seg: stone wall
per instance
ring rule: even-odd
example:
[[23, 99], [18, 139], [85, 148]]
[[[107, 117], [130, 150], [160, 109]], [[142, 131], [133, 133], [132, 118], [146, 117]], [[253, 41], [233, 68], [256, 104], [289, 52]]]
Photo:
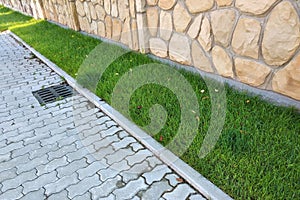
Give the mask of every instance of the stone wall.
[[[300, 2], [293, 0], [27, 0], [23, 1], [13, 0], [0, 0], [1, 3], [15, 9], [37, 17], [44, 17], [68, 26], [76, 30], [80, 30], [119, 42], [126, 45], [131, 49], [145, 53], [149, 52], [159, 57], [169, 59], [185, 65], [194, 66], [201, 70], [239, 81], [257, 88], [275, 91], [300, 101], [300, 18]], [[43, 12], [37, 10], [40, 4]]]

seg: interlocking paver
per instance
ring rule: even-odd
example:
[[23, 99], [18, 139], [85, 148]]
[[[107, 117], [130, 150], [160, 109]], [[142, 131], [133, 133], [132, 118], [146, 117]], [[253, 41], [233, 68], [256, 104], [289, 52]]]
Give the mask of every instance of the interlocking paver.
[[82, 158], [84, 159], [76, 160], [65, 166], [61, 167], [57, 169], [58, 175], [58, 177], [61, 177], [59, 178], [70, 175], [76, 171], [82, 168], [84, 168], [88, 165], [86, 161], [86, 158]]
[[187, 198], [190, 194], [195, 192], [196, 191], [189, 186], [190, 185], [185, 184], [181, 184], [179, 185], [172, 191], [164, 194], [163, 197], [164, 198], [168, 200], [181, 199], [187, 199]]
[[165, 165], [159, 165], [155, 167], [152, 171], [144, 173], [143, 176], [146, 180], [147, 184], [151, 184], [155, 181], [158, 181], [162, 179], [166, 174], [171, 172], [171, 170]]
[[68, 196], [68, 192], [65, 190], [62, 191], [58, 193], [53, 194], [48, 197], [47, 200], [69, 200]]
[[47, 155], [43, 155], [45, 156], [38, 157], [33, 159], [26, 163], [16, 166], [17, 168], [17, 173], [19, 174], [23, 172], [29, 171], [37, 167], [38, 166], [43, 165], [49, 162], [47, 158]]
[[36, 167], [37, 171], [37, 175], [39, 176], [43, 174], [51, 172], [56, 169], [62, 169], [63, 166], [67, 166], [69, 163], [67, 161], [65, 156], [60, 158], [55, 159], [44, 165], [40, 165]]
[[105, 163], [104, 159], [103, 161], [98, 161], [94, 162], [86, 167], [86, 168], [79, 169], [77, 172], [79, 176], [78, 176], [81, 180], [85, 178], [93, 175], [100, 170], [103, 169], [107, 168], [109, 166]]
[[173, 188], [168, 184], [169, 183], [165, 180], [162, 181], [153, 183], [150, 187], [150, 188], [146, 190], [146, 191], [142, 193], [141, 199], [147, 200], [150, 199], [156, 199], [157, 196], [161, 196], [167, 191], [169, 191]]
[[31, 171], [22, 173], [15, 177], [11, 179], [3, 181], [2, 184], [3, 185], [2, 190], [4, 192], [10, 189], [16, 188], [18, 187], [25, 182], [30, 181], [36, 178], [36, 171], [34, 170]]
[[79, 196], [84, 194], [85, 193], [90, 189], [93, 187], [97, 186], [97, 185], [101, 184], [101, 181], [99, 180], [99, 176], [100, 175], [96, 174], [94, 176], [84, 179], [78, 183], [79, 184], [69, 186], [67, 189], [69, 193], [68, 197], [72, 199], [76, 196]]
[[23, 193], [26, 194], [28, 193], [39, 189], [46, 185], [46, 184], [54, 182], [58, 179], [56, 175], [58, 173], [55, 171], [50, 172], [52, 173], [44, 174], [40, 176], [34, 180], [30, 181], [27, 182], [22, 185], [24, 189], [23, 188]]
[[39, 200], [44, 199], [46, 198], [44, 194], [44, 192], [45, 192], [43, 188], [39, 189], [39, 190], [28, 193], [28, 194], [20, 199], [18, 200]]
[[3, 200], [7, 200], [18, 199], [22, 197], [23, 196], [22, 191], [22, 187], [19, 187], [11, 190], [9, 190], [4, 193], [0, 194], [0, 199]]
[[116, 199], [128, 199], [132, 198], [140, 191], [144, 190], [149, 186], [147, 185], [146, 185], [144, 180], [141, 176], [139, 179], [131, 181], [126, 185], [122, 188], [116, 190], [112, 193], [116, 196]]
[[74, 173], [68, 176], [65, 176], [61, 178], [55, 182], [45, 185], [44, 187], [46, 190], [45, 194], [48, 196], [52, 194], [58, 193], [65, 189], [66, 188], [79, 182], [79, 180], [76, 173]]
[[[93, 199], [105, 198], [106, 197], [113, 191], [118, 188], [118, 183], [121, 183], [122, 181], [122, 177], [120, 176], [116, 176], [116, 177], [109, 179], [104, 182], [99, 186], [95, 187], [91, 189], [90, 190]], [[123, 183], [122, 185], [124, 185]]]
[[199, 198], [196, 192], [189, 185], [177, 181], [178, 175], [171, 170], [127, 132], [103, 112], [97, 108], [86, 98], [79, 94], [61, 101], [41, 106], [32, 94], [32, 92], [51, 85], [64, 82], [59, 76], [38, 59], [30, 59], [31, 52], [19, 44], [6, 33], [0, 33], [0, 199], [47, 199], [51, 200], [62, 199], [73, 199], [77, 200], [100, 199], [168, 199], [178, 196], [182, 197]]

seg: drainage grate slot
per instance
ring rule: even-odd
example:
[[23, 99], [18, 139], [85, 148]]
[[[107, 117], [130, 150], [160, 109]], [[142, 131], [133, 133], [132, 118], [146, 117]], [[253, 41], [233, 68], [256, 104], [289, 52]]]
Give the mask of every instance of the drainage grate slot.
[[74, 92], [73, 88], [70, 86], [66, 84], [63, 84], [59, 85], [53, 86], [36, 91], [32, 92], [35, 97], [39, 102], [42, 105], [55, 102], [66, 98], [69, 97], [73, 96]]

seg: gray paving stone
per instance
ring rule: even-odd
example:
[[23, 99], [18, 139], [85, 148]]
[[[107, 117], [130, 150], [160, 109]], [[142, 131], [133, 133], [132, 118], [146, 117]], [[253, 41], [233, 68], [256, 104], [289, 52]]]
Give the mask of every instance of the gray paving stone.
[[160, 160], [155, 156], [151, 156], [153, 157], [149, 157], [146, 159], [149, 163], [149, 164], [151, 167], [155, 167], [157, 165], [162, 165], [163, 164], [161, 160]]
[[118, 135], [113, 135], [102, 139], [99, 141], [94, 143], [93, 145], [96, 151], [97, 150], [98, 150], [102, 148], [106, 147], [112, 143], [120, 140], [119, 139], [117, 136]]
[[180, 178], [177, 174], [171, 173], [173, 174], [168, 174], [164, 177], [169, 181], [170, 185], [174, 187], [178, 185], [180, 183], [176, 180], [178, 180], [178, 178]]
[[139, 163], [143, 161], [144, 159], [153, 155], [149, 150], [141, 150], [139, 151], [135, 154], [131, 156], [126, 157], [126, 161], [127, 160], [129, 165], [131, 166], [137, 163]]
[[132, 180], [136, 179], [142, 174], [146, 172], [148, 172], [152, 170], [152, 169], [149, 165], [147, 161], [142, 161], [144, 162], [136, 164], [128, 170], [126, 171], [121, 172], [120, 175], [121, 175], [124, 182], [126, 183]]
[[207, 199], [205, 198], [199, 194], [193, 194], [195, 195], [191, 195], [189, 198], [189, 200], [203, 200]]
[[55, 159], [44, 165], [41, 165], [36, 167], [37, 171], [37, 175], [39, 176], [43, 174], [45, 174], [51, 172], [56, 169], [58, 170], [60, 169], [64, 169], [61, 167], [66, 166], [70, 164], [67, 162], [65, 155], [64, 157]]
[[10, 190], [8, 190], [8, 191], [2, 194], [0, 194], [0, 199], [3, 200], [12, 200], [21, 198], [23, 196], [22, 191], [22, 187], [20, 187]]
[[68, 197], [72, 199], [76, 196], [78, 196], [82, 195], [87, 192], [87, 191], [93, 187], [97, 186], [101, 184], [101, 180], [100, 182], [98, 174], [95, 174], [94, 176], [84, 179], [78, 183], [79, 184], [73, 185], [68, 187], [67, 190], [69, 192]]
[[47, 200], [68, 200], [71, 198], [68, 198], [68, 192], [65, 190], [61, 191], [61, 192], [50, 195]]
[[[14, 150], [19, 149], [25, 146], [22, 145], [24, 144], [22, 143], [24, 142], [20, 141], [16, 143], [12, 143], [0, 149], [0, 155], [6, 154]], [[16, 157], [15, 155], [14, 157]]]
[[97, 150], [97, 151], [93, 153], [93, 155], [97, 160], [101, 160], [105, 157], [109, 155], [114, 153], [115, 151], [112, 146], [108, 146], [103, 148]]
[[92, 195], [92, 199], [98, 199], [102, 198], [104, 199], [113, 191], [118, 188], [118, 183], [121, 182], [122, 179], [121, 176], [116, 176], [116, 177], [109, 179], [104, 182], [100, 185], [91, 189], [90, 190], [90, 191]]
[[11, 152], [9, 153], [0, 155], [0, 164], [2, 162], [9, 161], [11, 158]]
[[144, 147], [140, 144], [136, 142], [135, 143], [131, 143], [130, 146], [133, 150], [134, 151], [136, 152], [142, 149], [144, 149]]
[[87, 200], [91, 199], [91, 194], [88, 192], [85, 193], [85, 194], [78, 196], [75, 197], [71, 200]]
[[53, 144], [44, 146], [38, 149], [32, 150], [34, 151], [29, 152], [30, 156], [29, 157], [30, 159], [34, 159], [34, 158], [43, 156], [44, 155], [49, 152], [54, 151], [55, 151], [59, 148], [58, 147], [56, 143]]
[[127, 164], [126, 160], [122, 160], [121, 162], [115, 163], [108, 168], [104, 169], [99, 171], [98, 174], [100, 175], [100, 179], [103, 181], [108, 180], [106, 179], [112, 178], [119, 174], [122, 171], [128, 170], [131, 167]]
[[11, 179], [17, 176], [16, 171], [17, 171], [16, 168], [14, 168], [4, 171], [0, 172], [0, 183], [3, 183], [4, 179], [5, 180]]
[[36, 191], [31, 192], [27, 194], [20, 199], [18, 200], [39, 200], [46, 199], [46, 197], [44, 195], [44, 189], [42, 188]]
[[147, 184], [151, 184], [155, 181], [160, 181], [166, 174], [171, 172], [171, 170], [165, 165], [159, 165], [155, 167], [152, 171], [144, 173], [142, 176], [145, 178]]
[[172, 191], [164, 194], [163, 197], [164, 198], [168, 200], [181, 199], [187, 199], [187, 198], [190, 194], [195, 192], [189, 185], [185, 184], [181, 184], [179, 185]]
[[48, 196], [52, 194], [58, 193], [62, 191], [68, 187], [75, 184], [79, 182], [79, 180], [76, 173], [73, 173], [73, 174], [69, 176], [65, 176], [61, 178], [55, 182], [45, 185], [44, 187], [46, 190], [45, 194]]
[[50, 172], [52, 173], [44, 174], [40, 176], [34, 180], [30, 181], [27, 182], [22, 185], [24, 189], [23, 188], [23, 193], [26, 195], [28, 193], [39, 189], [46, 185], [46, 184], [54, 182], [58, 179], [56, 175], [58, 173], [55, 171]]
[[97, 173], [99, 170], [107, 168], [109, 166], [105, 163], [104, 159], [103, 161], [96, 161], [93, 163], [89, 165], [85, 168], [80, 169], [77, 171], [79, 179], [82, 180], [87, 177], [91, 176]]
[[28, 154], [26, 154], [21, 156], [20, 156], [12, 159], [8, 161], [1, 163], [1, 165], [0, 172], [8, 170], [15, 167], [15, 166], [25, 163], [29, 161]]
[[70, 175], [76, 171], [82, 168], [84, 168], [88, 165], [86, 161], [86, 158], [82, 158], [84, 159], [76, 160], [65, 166], [57, 168], [58, 176], [59, 178]]
[[12, 189], [16, 188], [20, 186], [25, 182], [30, 181], [36, 178], [36, 171], [34, 170], [31, 171], [22, 173], [15, 177], [11, 179], [3, 181], [2, 184], [3, 185], [2, 190], [4, 192], [10, 189]]
[[101, 133], [102, 138], [104, 138], [108, 136], [111, 136], [118, 133], [118, 132], [122, 130], [120, 127], [114, 127], [116, 126], [112, 127], [106, 130], [102, 131], [101, 131], [100, 135]]
[[115, 152], [111, 154], [106, 156], [105, 158], [107, 159], [107, 163], [110, 165], [114, 163], [118, 162], [122, 160], [128, 156], [135, 154], [134, 150], [133, 152], [130, 148], [128, 149], [120, 149]]
[[38, 166], [45, 164], [49, 162], [47, 158], [47, 155], [43, 155], [45, 156], [34, 158], [34, 159], [29, 161], [29, 162], [16, 166], [17, 168], [17, 173], [19, 174], [23, 172], [29, 171], [37, 167]]
[[113, 193], [116, 197], [116, 199], [130, 199], [134, 197], [139, 191], [145, 190], [148, 186], [149, 185], [146, 185], [143, 178], [139, 178], [139, 179], [131, 181], [126, 185], [122, 188], [118, 189], [114, 191], [113, 192]]
[[152, 199], [156, 199], [158, 197], [162, 196], [166, 191], [170, 191], [172, 188], [173, 187], [168, 184], [168, 181], [164, 180], [162, 181], [153, 183], [146, 191], [142, 193], [141, 199], [146, 200]]
[[71, 153], [66, 154], [67, 159], [69, 162], [73, 162], [74, 160], [78, 160], [84, 158], [86, 157], [84, 156], [86, 156], [92, 153], [93, 152], [88, 151], [91, 150], [84, 147]]
[[68, 146], [64, 146], [59, 149], [55, 151], [49, 152], [48, 155], [48, 159], [51, 160], [56, 159], [54, 158], [59, 158], [67, 154], [68, 153], [73, 152], [77, 150], [75, 144], [72, 144]]
[[136, 140], [132, 137], [126, 137], [121, 140], [113, 143], [112, 142], [112, 146], [113, 146], [115, 150], [117, 150], [128, 147], [130, 144], [136, 142]]
[[35, 136], [34, 135], [34, 131], [28, 131], [30, 132], [26, 132], [13, 137], [7, 138], [7, 142], [8, 144], [13, 143], [19, 142], [26, 138], [31, 137]]
[[26, 147], [22, 146], [22, 147], [12, 151], [12, 156], [13, 158], [16, 157], [23, 155], [32, 151], [41, 147], [39, 142], [31, 144], [24, 146]]

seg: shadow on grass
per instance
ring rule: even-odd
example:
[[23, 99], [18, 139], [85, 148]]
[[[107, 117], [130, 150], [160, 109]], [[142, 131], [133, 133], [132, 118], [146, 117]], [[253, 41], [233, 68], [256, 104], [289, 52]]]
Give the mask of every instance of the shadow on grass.
[[32, 17], [22, 15], [22, 14], [11, 10], [2, 6], [0, 6], [0, 32], [4, 31], [11, 27], [13, 27], [17, 25], [25, 25], [29, 22], [33, 22], [33, 21]]

